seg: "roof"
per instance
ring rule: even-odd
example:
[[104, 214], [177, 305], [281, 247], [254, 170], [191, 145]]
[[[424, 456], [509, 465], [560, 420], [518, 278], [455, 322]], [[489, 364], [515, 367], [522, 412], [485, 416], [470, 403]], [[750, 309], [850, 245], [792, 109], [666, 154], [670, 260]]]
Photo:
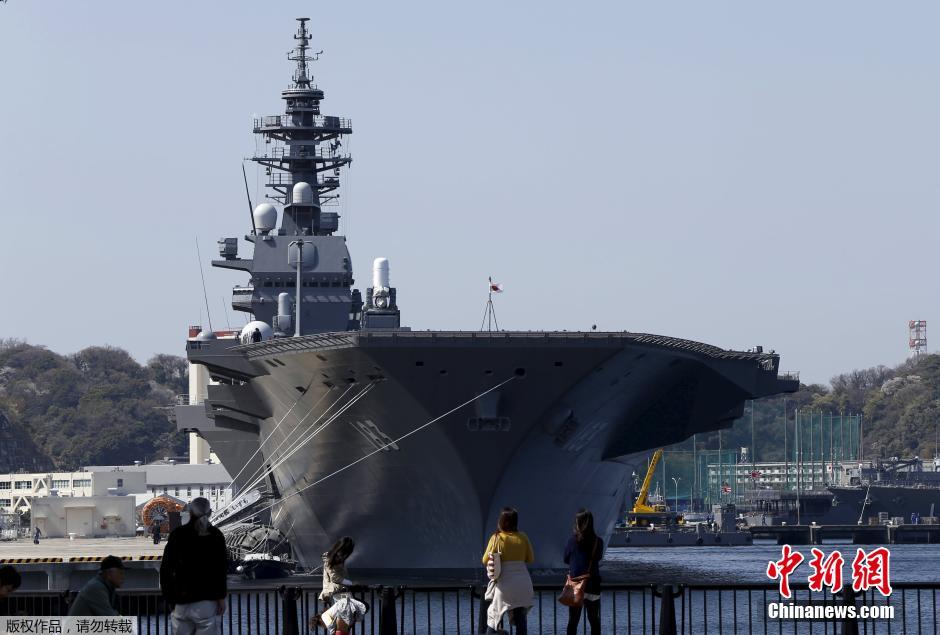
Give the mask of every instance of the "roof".
[[195, 484], [228, 484], [233, 480], [226, 469], [220, 464], [182, 464], [168, 465], [164, 464], [156, 465], [155, 464], [122, 466], [88, 466], [84, 468], [89, 472], [110, 472], [114, 471], [135, 472], [146, 472], [146, 486], [159, 486]]

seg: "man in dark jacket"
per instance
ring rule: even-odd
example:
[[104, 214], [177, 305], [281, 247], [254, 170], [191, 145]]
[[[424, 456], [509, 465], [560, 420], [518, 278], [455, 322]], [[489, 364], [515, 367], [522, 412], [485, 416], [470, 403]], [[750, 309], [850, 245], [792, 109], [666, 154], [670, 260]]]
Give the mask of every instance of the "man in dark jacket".
[[21, 577], [14, 567], [7, 565], [0, 567], [0, 599], [4, 598], [16, 591], [21, 586]]
[[121, 559], [110, 554], [101, 561], [99, 573], [83, 587], [68, 610], [68, 616], [115, 616], [120, 615], [117, 591], [123, 584], [125, 572], [123, 563]]
[[217, 632], [219, 616], [224, 613], [227, 584], [228, 556], [224, 536], [217, 528], [209, 524], [210, 506], [208, 499], [199, 497], [189, 503], [184, 511], [189, 513], [189, 521], [172, 531], [167, 541], [160, 569], [161, 590], [167, 602], [176, 606], [171, 615], [175, 635], [199, 635]]

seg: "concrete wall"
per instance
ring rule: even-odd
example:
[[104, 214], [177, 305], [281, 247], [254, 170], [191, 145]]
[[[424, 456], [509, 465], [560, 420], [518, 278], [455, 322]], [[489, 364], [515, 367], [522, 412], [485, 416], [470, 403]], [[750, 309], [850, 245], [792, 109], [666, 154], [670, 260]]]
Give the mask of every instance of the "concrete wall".
[[31, 532], [38, 526], [46, 538], [67, 537], [70, 532], [77, 536], [92, 537], [123, 536], [135, 537], [136, 527], [135, 500], [133, 496], [90, 496], [86, 497], [41, 497], [32, 499]]

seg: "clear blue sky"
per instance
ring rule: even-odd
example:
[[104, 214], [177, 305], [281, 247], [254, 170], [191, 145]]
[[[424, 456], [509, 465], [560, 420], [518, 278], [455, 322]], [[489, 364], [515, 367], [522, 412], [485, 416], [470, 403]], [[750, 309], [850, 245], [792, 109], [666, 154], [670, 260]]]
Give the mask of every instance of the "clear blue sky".
[[[293, 70], [285, 58], [297, 16], [310, 16], [315, 48], [326, 51], [313, 70], [326, 95], [324, 113], [352, 117], [354, 129], [343, 219], [359, 287], [368, 286], [372, 258], [388, 256], [405, 324], [421, 329], [479, 329], [488, 274], [506, 286], [496, 305], [500, 326], [512, 329], [622, 329], [673, 335], [741, 349], [759, 344], [782, 353], [782, 368], [800, 370], [806, 380], [825, 381], [836, 372], [904, 359], [908, 319], [926, 319], [940, 342], [940, 301], [936, 293], [940, 127], [940, 5], [934, 2], [645, 3], [629, 2], [162, 2], [12, 0], [0, 6], [0, 217], [2, 221], [0, 333], [66, 352], [105, 343], [126, 348], [142, 362], [156, 352], [182, 354], [187, 325], [206, 320], [194, 241], [198, 235], [204, 262], [215, 256], [219, 236], [243, 236], [250, 227], [239, 163], [254, 150], [251, 116], [282, 112], [280, 94]], [[214, 327], [224, 326], [223, 300], [244, 275], [206, 268]]]

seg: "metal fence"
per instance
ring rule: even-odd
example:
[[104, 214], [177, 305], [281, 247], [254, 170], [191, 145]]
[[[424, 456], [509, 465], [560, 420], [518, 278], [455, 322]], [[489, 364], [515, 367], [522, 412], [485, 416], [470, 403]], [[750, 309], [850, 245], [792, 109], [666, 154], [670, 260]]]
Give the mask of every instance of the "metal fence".
[[[893, 620], [835, 620], [809, 621], [769, 618], [767, 605], [781, 601], [776, 584], [679, 585], [668, 587], [649, 585], [604, 585], [601, 600], [601, 633], [634, 634], [658, 633], [719, 634], [757, 634], [940, 633], [937, 594], [940, 584], [897, 584], [888, 599], [876, 591], [858, 594], [854, 604], [894, 608]], [[370, 608], [365, 621], [352, 631], [358, 635], [474, 634], [486, 631], [485, 605], [481, 597], [482, 588], [474, 586], [448, 587], [370, 587], [357, 589], [353, 594]], [[286, 633], [326, 633], [325, 628], [310, 629], [311, 618], [326, 608], [318, 598], [319, 588], [302, 586], [237, 588], [229, 594], [221, 632], [234, 635], [268, 635]], [[138, 616], [141, 635], [171, 635], [168, 608], [157, 592], [129, 591], [121, 593], [122, 615]], [[557, 602], [558, 587], [536, 586], [536, 603], [528, 615], [527, 632], [542, 634], [566, 633], [568, 609]], [[18, 593], [0, 602], [0, 615], [61, 615], [67, 611], [70, 594], [45, 593]], [[804, 585], [793, 585], [794, 597], [785, 603], [829, 602], [842, 606], [853, 599], [825, 592], [812, 592]], [[587, 622], [583, 616], [577, 632], [588, 633]], [[517, 631], [510, 623], [503, 626], [510, 634]]]

